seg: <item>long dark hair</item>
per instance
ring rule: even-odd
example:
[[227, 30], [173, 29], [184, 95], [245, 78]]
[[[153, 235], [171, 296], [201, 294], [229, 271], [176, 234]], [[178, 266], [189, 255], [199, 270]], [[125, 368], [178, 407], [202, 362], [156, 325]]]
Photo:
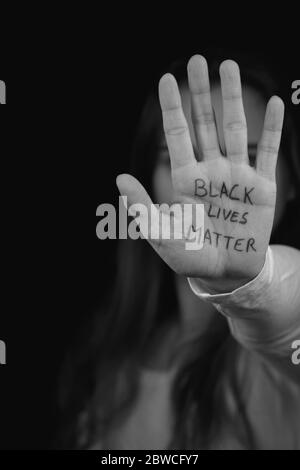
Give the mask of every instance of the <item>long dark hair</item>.
[[[78, 355], [72, 351], [63, 372], [64, 381], [61, 396], [65, 421], [62, 446], [87, 448], [97, 439], [102, 440], [129, 415], [138, 393], [140, 364], [158, 331], [162, 331], [179, 318], [177, 297], [174, 280], [175, 276], [145, 241], [119, 240], [117, 259], [117, 272], [115, 284], [100, 312], [96, 312], [93, 323], [88, 329], [85, 337], [81, 338], [82, 346]], [[199, 340], [191, 344], [189, 358], [176, 375], [172, 395], [176, 417], [174, 433], [170, 448], [190, 449], [195, 448], [207, 449], [214, 446], [223, 422], [228, 426], [238, 427], [241, 445], [248, 449], [257, 447], [251, 424], [251, 417], [247, 416], [245, 398], [250, 386], [246, 376], [238, 379], [236, 373], [236, 362], [240, 348], [226, 328], [221, 334], [212, 338], [205, 355], [201, 354]], [[132, 167], [130, 172], [142, 182], [152, 196], [152, 176], [156, 164], [157, 148], [162, 127], [161, 115], [156, 90], [149, 94], [140, 119], [132, 151]], [[233, 51], [212, 50], [207, 53], [211, 82], [218, 81], [218, 66], [224, 58], [236, 59], [241, 68], [242, 82], [257, 89], [266, 100], [275, 94], [285, 98], [271, 68], [267, 66], [265, 58], [237, 53]], [[299, 243], [299, 228], [293, 218], [295, 207], [299, 208], [299, 186], [300, 174], [297, 153], [299, 147], [292, 114], [287, 110], [281, 148], [289, 167], [292, 181], [297, 192], [295, 199], [287, 209], [282, 221], [270, 241], [295, 246]], [[174, 73], [179, 82], [186, 80], [186, 60], [180, 60], [165, 70]], [[230, 388], [235, 404], [235, 412], [229, 409], [223, 394], [225, 382]]]

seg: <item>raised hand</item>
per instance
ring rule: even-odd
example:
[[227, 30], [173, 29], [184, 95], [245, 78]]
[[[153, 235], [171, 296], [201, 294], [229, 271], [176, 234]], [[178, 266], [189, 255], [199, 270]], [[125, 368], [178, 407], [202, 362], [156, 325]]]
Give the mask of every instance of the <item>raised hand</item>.
[[[235, 287], [256, 276], [262, 268], [271, 233], [275, 207], [276, 195], [275, 171], [282, 130], [284, 107], [282, 100], [277, 97], [272, 97], [267, 106], [262, 134], [258, 147], [255, 168], [249, 165], [247, 138], [247, 128], [243, 105], [239, 68], [235, 62], [229, 60], [221, 63], [220, 70], [223, 104], [223, 125], [226, 150], [226, 156], [221, 153], [211, 101], [209, 78], [206, 60], [201, 56], [195, 56], [190, 59], [188, 66], [188, 77], [191, 96], [193, 125], [198, 146], [203, 158], [200, 162], [196, 160], [186, 119], [183, 112], [177, 83], [173, 75], [167, 74], [160, 79], [159, 92], [165, 134], [170, 156], [175, 203], [204, 204], [205, 213], [203, 234], [204, 238], [203, 248], [196, 251], [186, 250], [185, 240], [148, 239], [152, 246], [172, 269], [187, 276], [200, 278], [214, 286], [226, 279]], [[120, 175], [117, 180], [120, 193], [127, 196], [129, 204], [141, 203], [150, 208], [152, 202], [145, 189], [136, 179], [129, 175]]]

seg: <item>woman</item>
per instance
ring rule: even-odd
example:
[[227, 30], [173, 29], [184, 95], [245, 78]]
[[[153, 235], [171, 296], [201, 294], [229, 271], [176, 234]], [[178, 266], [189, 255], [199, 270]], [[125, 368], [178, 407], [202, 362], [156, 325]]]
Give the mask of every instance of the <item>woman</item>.
[[292, 341], [300, 337], [300, 274], [299, 233], [295, 218], [299, 205], [299, 149], [293, 121], [286, 114], [276, 172], [277, 194], [276, 198], [275, 170], [283, 119], [283, 102], [276, 96], [266, 103], [277, 91], [273, 78], [255, 58], [235, 56], [241, 67], [243, 80], [243, 101], [238, 66], [234, 61], [224, 61], [220, 68], [221, 86], [216, 67], [221, 61], [214, 52], [210, 61], [210, 83], [206, 60], [201, 56], [194, 56], [188, 62], [188, 79], [180, 62], [172, 67], [180, 88], [171, 74], [163, 75], [159, 87], [160, 109], [154, 94], [149, 97], [142, 115], [133, 151], [132, 175], [119, 175], [117, 184], [121, 194], [127, 196], [129, 203], [142, 203], [149, 207], [152, 202], [205, 204], [205, 238], [202, 250], [188, 252], [181, 241], [152, 240], [120, 241], [118, 260], [118, 273], [114, 291], [108, 299], [108, 306], [96, 317], [85, 353], [79, 355], [69, 374], [63, 397], [68, 425], [65, 444], [81, 448], [124, 449], [261, 449], [300, 448], [300, 409], [299, 400], [300, 370], [291, 363]]

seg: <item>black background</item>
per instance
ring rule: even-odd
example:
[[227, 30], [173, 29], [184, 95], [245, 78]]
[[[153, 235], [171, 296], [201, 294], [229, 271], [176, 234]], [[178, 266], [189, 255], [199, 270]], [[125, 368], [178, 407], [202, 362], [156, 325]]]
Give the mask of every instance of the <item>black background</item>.
[[[22, 35], [2, 57], [0, 78], [7, 82], [8, 107], [1, 113], [2, 165], [1, 184], [2, 243], [2, 302], [0, 318], [0, 338], [7, 343], [7, 366], [0, 366], [0, 449], [40, 449], [51, 448], [59, 416], [56, 401], [57, 380], [64, 354], [74, 333], [97, 306], [114, 277], [116, 241], [99, 242], [95, 234], [95, 208], [103, 202], [116, 203], [118, 195], [114, 177], [128, 168], [130, 146], [140, 112], [148, 87], [157, 82], [161, 68], [175, 58], [189, 56], [198, 53], [205, 55], [205, 48], [214, 45], [232, 45], [240, 49], [263, 52], [280, 64], [281, 74], [289, 90], [293, 80], [300, 79], [299, 50], [296, 25], [253, 20], [247, 27], [239, 20], [241, 28], [229, 27], [225, 15], [222, 27], [214, 23], [214, 16], [206, 19], [200, 10], [197, 23], [189, 26], [189, 17], [178, 16], [173, 22], [153, 20], [146, 24], [147, 11], [141, 11], [139, 17], [123, 18], [122, 26], [117, 25], [115, 17], [122, 20], [122, 13], [117, 9], [115, 16], [108, 18], [104, 15], [94, 18], [92, 12], [81, 19], [66, 15], [56, 29], [53, 23], [38, 26], [36, 34]], [[160, 17], [160, 12], [153, 7], [155, 19]], [[299, 119], [300, 105], [295, 111]]]

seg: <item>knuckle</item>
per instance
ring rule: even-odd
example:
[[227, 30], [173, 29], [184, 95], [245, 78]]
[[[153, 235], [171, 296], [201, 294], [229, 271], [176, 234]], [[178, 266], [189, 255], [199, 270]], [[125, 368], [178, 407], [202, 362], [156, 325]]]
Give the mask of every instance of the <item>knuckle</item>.
[[264, 144], [260, 144], [258, 147], [259, 152], [262, 152], [268, 154], [276, 155], [278, 150], [276, 149], [278, 148], [272, 145]]
[[178, 127], [165, 128], [165, 134], [170, 136], [179, 135], [179, 136], [184, 134], [189, 131], [187, 126], [176, 126]]
[[203, 125], [207, 126], [216, 124], [215, 123], [214, 116], [212, 113], [203, 113], [201, 114], [195, 114], [193, 118], [195, 123], [199, 125]]
[[236, 131], [246, 131], [247, 129], [246, 123], [242, 121], [230, 121], [225, 124], [225, 129], [229, 131], [235, 132]]

